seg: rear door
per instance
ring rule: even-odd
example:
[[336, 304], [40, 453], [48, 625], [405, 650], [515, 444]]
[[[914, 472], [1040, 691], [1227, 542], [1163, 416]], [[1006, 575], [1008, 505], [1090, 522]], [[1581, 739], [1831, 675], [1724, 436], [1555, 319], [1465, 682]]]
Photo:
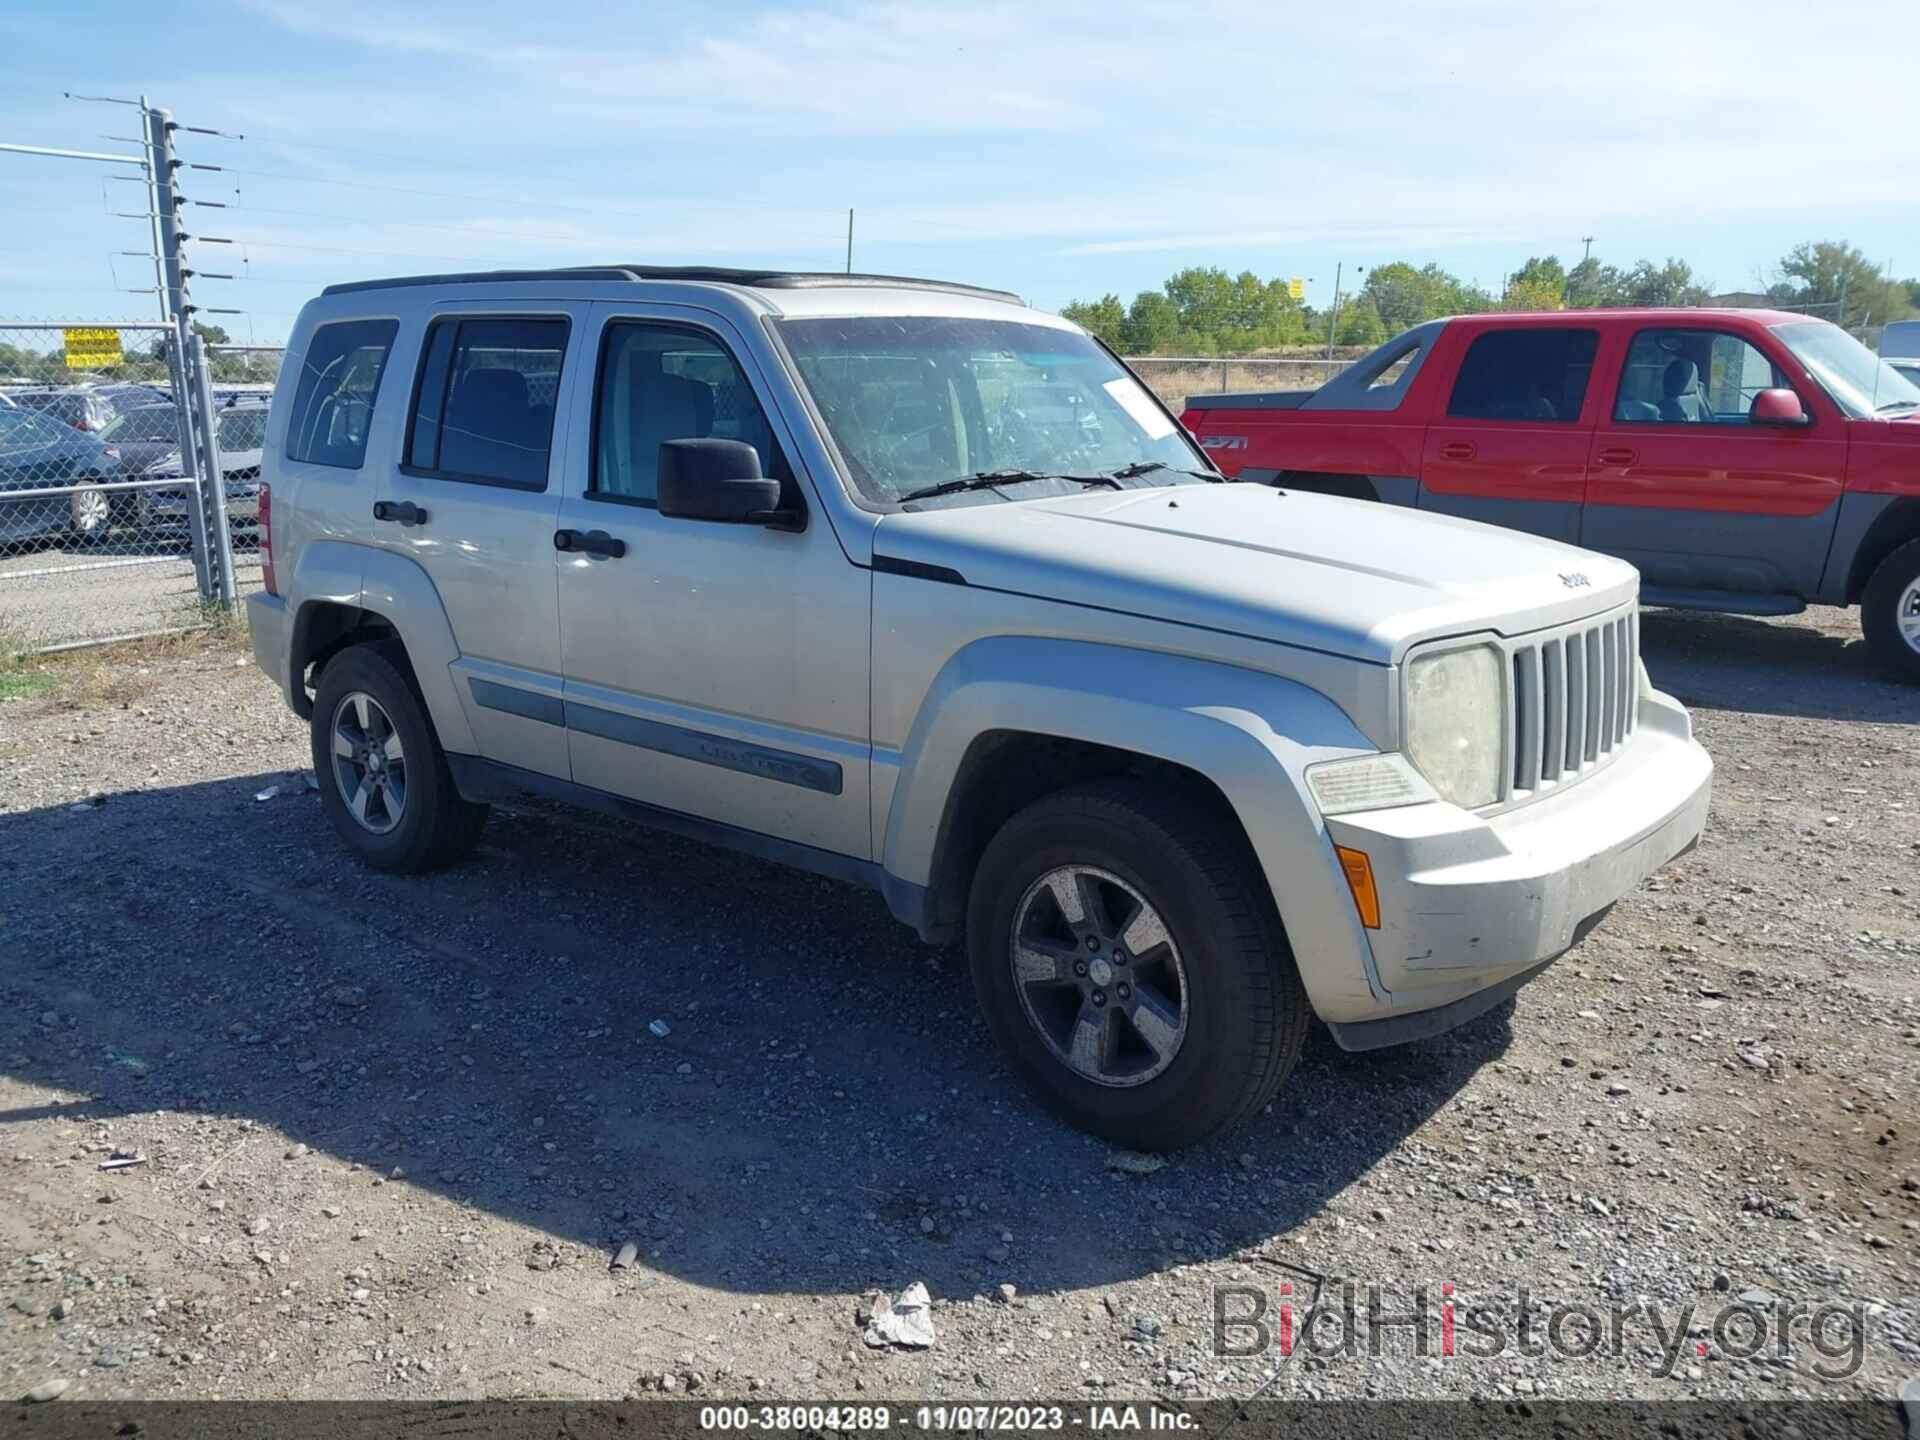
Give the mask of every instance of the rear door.
[[1593, 420], [1588, 402], [1598, 331], [1584, 326], [1528, 326], [1484, 330], [1469, 342], [1444, 409], [1427, 430], [1421, 464], [1419, 507], [1571, 542], [1577, 540]]
[[[1725, 591], [1804, 597], [1816, 592], [1836, 523], [1848, 456], [1844, 427], [1807, 387], [1797, 386], [1770, 338], [1706, 324], [1643, 327], [1633, 334], [1609, 393], [1606, 417], [1594, 432], [1581, 543], [1635, 563], [1650, 589]], [[1767, 388], [1796, 389], [1812, 424], [1798, 429], [1751, 424], [1748, 415], [1755, 395]]]
[[401, 463], [383, 475], [373, 526], [374, 543], [409, 556], [428, 572], [443, 604], [461, 657], [452, 666], [480, 752], [490, 759], [555, 777], [568, 778], [570, 767], [564, 730], [556, 722], [561, 699], [554, 534], [568, 449], [566, 427], [555, 423], [580, 356], [589, 304], [547, 300], [512, 306], [466, 302], [436, 307], [418, 343]]

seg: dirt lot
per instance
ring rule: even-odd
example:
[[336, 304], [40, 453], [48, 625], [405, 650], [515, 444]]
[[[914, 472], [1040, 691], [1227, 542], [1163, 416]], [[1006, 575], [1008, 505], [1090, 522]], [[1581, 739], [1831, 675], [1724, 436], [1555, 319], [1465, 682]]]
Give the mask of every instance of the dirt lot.
[[[68, 1397], [578, 1396], [1021, 1397], [1275, 1395], [1883, 1395], [1920, 1370], [1920, 765], [1920, 695], [1872, 674], [1851, 616], [1820, 612], [1783, 624], [1650, 613], [1645, 648], [1656, 680], [1689, 702], [1720, 768], [1709, 836], [1508, 1008], [1444, 1040], [1348, 1057], [1319, 1036], [1284, 1094], [1253, 1128], [1137, 1176], [1017, 1092], [985, 1040], [959, 955], [925, 950], [868, 894], [620, 825], [532, 805], [496, 814], [479, 857], [429, 881], [381, 878], [348, 861], [303, 782], [305, 734], [246, 660], [216, 642], [68, 662], [0, 706], [0, 1396], [66, 1380]], [[1404, 1316], [1424, 1285], [1431, 1355], [1396, 1328], [1381, 1354], [1212, 1355], [1214, 1287], [1257, 1285], [1277, 1310], [1288, 1282], [1302, 1319], [1320, 1281], [1329, 1315], [1349, 1279]], [[1621, 1341], [1583, 1359], [1505, 1344], [1498, 1355], [1438, 1354], [1443, 1283], [1458, 1306], [1542, 1326], [1559, 1305], [1625, 1311]], [[1859, 1305], [1867, 1336], [1857, 1371], [1795, 1339], [1752, 1356], [1719, 1321], [1741, 1299], [1770, 1318], [1786, 1303]], [[928, 1351], [868, 1350], [855, 1320], [867, 1292], [929, 1287], [938, 1342]]]

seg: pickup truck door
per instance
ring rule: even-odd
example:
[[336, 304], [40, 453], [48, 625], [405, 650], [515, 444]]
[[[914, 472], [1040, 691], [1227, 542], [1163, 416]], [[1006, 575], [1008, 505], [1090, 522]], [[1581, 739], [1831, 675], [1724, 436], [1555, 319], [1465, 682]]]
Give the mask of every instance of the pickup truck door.
[[[565, 727], [574, 782], [663, 809], [863, 861], [872, 856], [869, 786], [870, 574], [849, 562], [804, 480], [791, 471], [792, 436], [768, 395], [751, 349], [723, 318], [693, 306], [608, 303], [593, 306], [590, 349], [598, 367], [574, 391], [568, 471], [558, 517], [547, 541], [557, 565]], [[783, 479], [789, 505], [811, 513], [801, 532], [662, 517], [655, 502], [659, 443], [704, 435], [744, 440], [761, 451], [764, 473]]]
[[1483, 331], [1473, 338], [1461, 360], [1445, 409], [1428, 428], [1422, 455], [1419, 507], [1571, 542], [1578, 536], [1593, 419], [1585, 413], [1598, 332], [1571, 326], [1520, 325]]
[[[1769, 338], [1697, 323], [1641, 328], [1626, 347], [1605, 417], [1594, 433], [1580, 543], [1633, 562], [1642, 572], [1647, 592], [1699, 590], [1804, 597], [1816, 594], [1835, 528], [1848, 460], [1844, 425], [1805, 384], [1796, 384], [1788, 355]], [[1794, 388], [1813, 423], [1800, 429], [1748, 424], [1753, 397], [1767, 388]]]

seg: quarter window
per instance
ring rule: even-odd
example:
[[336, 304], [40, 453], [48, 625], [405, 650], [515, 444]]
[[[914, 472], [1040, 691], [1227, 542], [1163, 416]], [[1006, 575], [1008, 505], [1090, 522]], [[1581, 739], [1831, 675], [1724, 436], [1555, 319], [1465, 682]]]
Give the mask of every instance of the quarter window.
[[315, 329], [302, 360], [288, 427], [287, 452], [288, 460], [356, 470], [363, 464], [369, 430], [380, 382], [397, 328], [396, 320], [338, 321]]
[[568, 334], [567, 320], [542, 318], [464, 317], [439, 320], [428, 331], [408, 439], [407, 466], [445, 478], [534, 490], [546, 489], [560, 375]]
[[707, 334], [670, 326], [616, 322], [607, 327], [599, 373], [591, 495], [650, 505], [657, 500], [658, 446], [669, 440], [715, 437], [743, 441], [758, 450], [763, 474], [792, 484], [765, 414], [737, 362], [722, 343]]
[[1449, 402], [1448, 415], [1453, 418], [1571, 424], [1579, 420], [1597, 346], [1597, 330], [1526, 327], [1485, 332], [1473, 341], [1463, 361]]
[[1753, 398], [1768, 388], [1791, 388], [1791, 382], [1760, 350], [1741, 337], [1727, 332], [1691, 329], [1652, 329], [1639, 332], [1631, 343], [1621, 377], [1613, 417], [1616, 422], [1684, 424], [1747, 424]]

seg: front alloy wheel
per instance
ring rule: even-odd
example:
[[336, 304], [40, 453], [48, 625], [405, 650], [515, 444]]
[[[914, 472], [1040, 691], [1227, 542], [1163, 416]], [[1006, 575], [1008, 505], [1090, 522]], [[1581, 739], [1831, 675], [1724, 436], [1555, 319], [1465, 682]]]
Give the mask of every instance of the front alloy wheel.
[[1086, 865], [1068, 865], [1050, 871], [1031, 884], [1019, 903], [1009, 949], [1023, 1013], [1052, 1054], [1080, 1076], [1100, 1086], [1137, 1086], [1160, 1076], [1176, 1057], [1187, 1034], [1186, 978], [1180, 954], [1159, 914], [1139, 892], [1112, 872]]
[[384, 835], [393, 831], [404, 817], [407, 794], [407, 763], [402, 740], [390, 716], [377, 700], [363, 692], [353, 691], [342, 697], [335, 708], [331, 725], [334, 779], [353, 819], [371, 834]]
[[1189, 1144], [1259, 1113], [1297, 1059], [1310, 1011], [1264, 877], [1230, 809], [1197, 787], [1148, 779], [1114, 778], [1080, 785], [1042, 797], [1013, 815], [988, 842], [976, 866], [966, 915], [969, 958], [984, 1017], [1011, 1064], [1038, 1096], [1075, 1124], [1132, 1148], [1162, 1150]]

